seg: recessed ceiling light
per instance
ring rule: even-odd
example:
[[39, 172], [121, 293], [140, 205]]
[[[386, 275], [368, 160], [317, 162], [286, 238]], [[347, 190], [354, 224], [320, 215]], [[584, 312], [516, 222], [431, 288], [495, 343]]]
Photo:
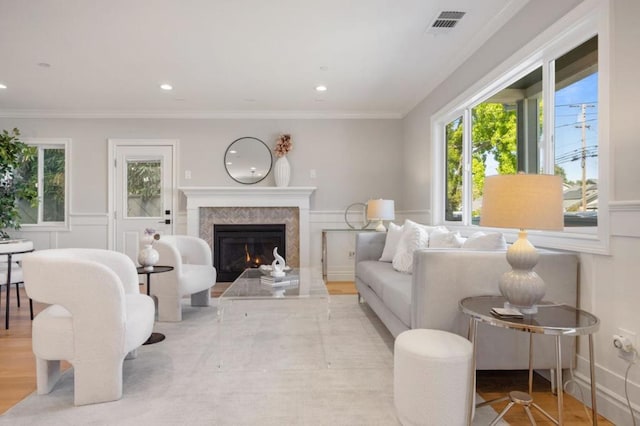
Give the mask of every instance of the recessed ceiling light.
[[231, 165], [234, 163], [230, 162], [226, 162], [226, 165]]
[[229, 153], [231, 154], [235, 154], [238, 152], [235, 150], [230, 150]]
[[316, 86], [315, 90], [319, 92], [323, 92], [327, 91], [327, 87], [324, 85], [320, 85]]
[[7, 89], [7, 86], [4, 84], [0, 83], [0, 89]]
[[173, 86], [169, 84], [165, 83], [166, 84], [161, 84], [160, 87], [163, 90], [168, 91], [173, 90]]

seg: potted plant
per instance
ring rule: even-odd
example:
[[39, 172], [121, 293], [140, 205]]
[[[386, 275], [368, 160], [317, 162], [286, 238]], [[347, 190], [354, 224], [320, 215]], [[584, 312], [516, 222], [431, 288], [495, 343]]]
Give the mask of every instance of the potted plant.
[[19, 229], [21, 222], [17, 201], [21, 199], [34, 206], [38, 204], [38, 196], [36, 184], [37, 174], [25, 173], [28, 166], [33, 166], [32, 160], [37, 157], [37, 148], [28, 145], [20, 140], [20, 131], [15, 127], [11, 132], [4, 130], [0, 133], [0, 239], [10, 238], [6, 231], [7, 228]]

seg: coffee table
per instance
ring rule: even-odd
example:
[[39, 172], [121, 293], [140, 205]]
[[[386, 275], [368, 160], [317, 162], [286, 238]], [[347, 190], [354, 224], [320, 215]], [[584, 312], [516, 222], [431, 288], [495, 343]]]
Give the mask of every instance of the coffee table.
[[330, 298], [320, 270], [311, 268], [294, 269], [288, 272], [285, 278], [290, 283], [283, 285], [271, 285], [261, 283], [261, 276], [267, 276], [261, 270], [254, 268], [245, 270], [222, 294], [218, 299], [218, 347], [220, 348], [218, 360], [218, 368], [222, 368], [223, 348], [235, 345], [242, 336], [231, 336], [230, 327], [223, 326], [227, 322], [242, 322], [247, 327], [256, 327], [260, 324], [277, 334], [281, 331], [287, 332], [288, 324], [295, 324], [297, 320], [305, 318], [330, 318]]

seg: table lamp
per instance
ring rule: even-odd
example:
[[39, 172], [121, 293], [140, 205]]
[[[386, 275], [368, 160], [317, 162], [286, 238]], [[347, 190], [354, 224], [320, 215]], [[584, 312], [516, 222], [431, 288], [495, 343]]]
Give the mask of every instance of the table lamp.
[[480, 225], [489, 227], [512, 228], [520, 229], [517, 240], [508, 248], [506, 258], [512, 269], [501, 276], [499, 283], [499, 288], [509, 305], [519, 310], [524, 314], [536, 314], [537, 305], [545, 295], [545, 283], [533, 269], [537, 263], [539, 255], [527, 238], [527, 229], [540, 230], [563, 230], [563, 197], [562, 180], [560, 176], [540, 174], [492, 175], [485, 178]]
[[379, 232], [385, 232], [386, 228], [383, 222], [385, 220], [391, 220], [395, 219], [395, 215], [394, 200], [372, 199], [367, 202], [367, 220], [379, 221], [375, 229]]

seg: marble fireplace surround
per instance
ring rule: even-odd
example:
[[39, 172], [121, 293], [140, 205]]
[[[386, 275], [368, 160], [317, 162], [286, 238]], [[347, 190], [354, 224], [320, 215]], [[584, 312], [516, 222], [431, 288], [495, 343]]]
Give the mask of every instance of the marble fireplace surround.
[[[309, 215], [311, 194], [315, 191], [316, 187], [180, 187], [187, 200], [187, 234], [204, 238], [212, 247], [213, 241], [213, 224], [287, 223], [287, 257], [291, 258], [291, 262], [295, 267], [298, 260], [300, 267], [310, 267], [310, 228]], [[296, 223], [298, 230], [297, 240], [298, 250], [298, 256], [294, 255], [296, 245], [295, 236], [290, 236], [291, 231], [295, 232]]]

